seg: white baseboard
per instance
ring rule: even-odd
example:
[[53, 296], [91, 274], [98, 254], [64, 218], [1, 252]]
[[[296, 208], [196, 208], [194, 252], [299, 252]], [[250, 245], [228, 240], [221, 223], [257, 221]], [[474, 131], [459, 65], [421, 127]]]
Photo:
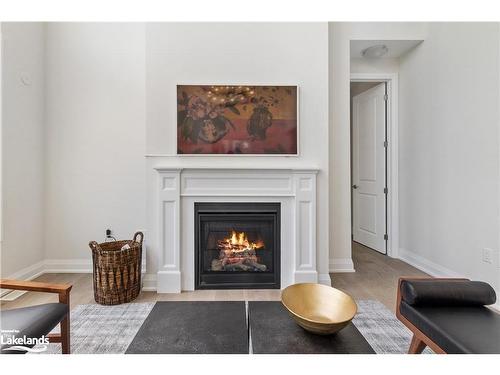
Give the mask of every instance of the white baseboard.
[[[34, 279], [40, 276], [44, 273], [44, 261], [40, 261], [13, 274], [8, 277], [8, 279], [20, 280], [24, 280], [29, 281]], [[25, 291], [11, 291], [13, 290], [0, 289], [0, 300], [5, 301], [10, 301], [14, 300], [27, 292]]]
[[45, 262], [45, 266], [44, 273], [92, 273], [93, 269], [91, 259], [46, 259]]
[[17, 272], [13, 274], [9, 275], [8, 279], [12, 279], [31, 280], [39, 276], [43, 273], [44, 267], [44, 261], [40, 261], [32, 265], [20, 270]]
[[441, 265], [431, 261], [419, 255], [409, 251], [405, 249], [399, 248], [399, 259], [428, 274], [434, 277], [465, 277], [465, 275], [456, 272]]
[[332, 273], [346, 273], [355, 272], [354, 266], [353, 262], [351, 258], [332, 258], [330, 259], [329, 260], [329, 272]]
[[142, 290], [145, 291], [156, 291], [157, 275], [155, 274], [143, 274], [143, 281]]
[[318, 283], [321, 284], [329, 286], [333, 285], [332, 284], [331, 279], [329, 274], [328, 273], [326, 274], [319, 274], [318, 277]]

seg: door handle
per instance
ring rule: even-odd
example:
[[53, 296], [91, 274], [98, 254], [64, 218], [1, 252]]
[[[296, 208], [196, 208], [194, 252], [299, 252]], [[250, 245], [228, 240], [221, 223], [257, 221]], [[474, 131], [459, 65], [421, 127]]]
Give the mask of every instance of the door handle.
[[354, 185], [356, 184], [352, 185], [353, 190], [354, 189], [357, 189], [358, 187], [358, 185]]

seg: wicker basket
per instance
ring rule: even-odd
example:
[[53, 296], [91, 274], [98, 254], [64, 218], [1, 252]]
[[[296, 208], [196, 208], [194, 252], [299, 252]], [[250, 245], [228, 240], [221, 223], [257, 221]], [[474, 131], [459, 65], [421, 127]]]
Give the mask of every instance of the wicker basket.
[[[132, 301], [139, 295], [141, 287], [141, 268], [143, 232], [136, 232], [132, 240], [99, 243], [92, 241], [88, 244], [92, 251], [93, 263], [94, 298], [97, 303], [105, 305], [115, 305]], [[122, 251], [122, 247], [127, 244], [131, 247]]]

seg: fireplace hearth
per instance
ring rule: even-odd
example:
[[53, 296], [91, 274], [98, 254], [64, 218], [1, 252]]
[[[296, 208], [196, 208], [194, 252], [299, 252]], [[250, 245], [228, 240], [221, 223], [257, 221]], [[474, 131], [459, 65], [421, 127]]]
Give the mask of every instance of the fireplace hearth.
[[224, 203], [206, 202], [196, 202], [194, 206], [195, 216], [195, 289], [239, 289], [260, 288], [273, 289], [280, 288], [280, 203], [252, 203], [228, 202]]

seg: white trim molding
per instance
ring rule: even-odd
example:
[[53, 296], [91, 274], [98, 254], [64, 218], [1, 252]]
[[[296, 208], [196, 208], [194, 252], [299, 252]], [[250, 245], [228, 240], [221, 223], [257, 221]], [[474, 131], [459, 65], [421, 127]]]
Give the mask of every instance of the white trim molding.
[[[17, 272], [9, 276], [8, 279], [23, 280], [29, 281], [34, 279], [44, 274], [45, 265], [44, 261], [40, 261]], [[24, 291], [15, 291], [4, 289], [0, 289], [0, 299], [3, 301], [11, 301], [19, 297], [27, 292]]]
[[429, 260], [419, 255], [405, 249], [401, 248], [399, 250], [399, 259], [424, 272], [431, 276], [436, 277], [448, 277], [452, 278], [461, 277], [465, 277], [465, 276], [443, 266]]
[[332, 286], [331, 278], [329, 274], [319, 274], [318, 277], [318, 283], [321, 284], [329, 286]]
[[351, 82], [358, 82], [381, 81], [387, 83], [387, 87], [389, 100], [388, 105], [390, 107], [387, 114], [388, 127], [387, 128], [388, 151], [387, 174], [387, 186], [388, 190], [387, 207], [387, 232], [388, 236], [387, 249], [387, 255], [394, 258], [398, 258], [399, 244], [399, 224], [398, 169], [398, 98], [398, 73], [351, 73], [350, 78]]
[[157, 279], [157, 275], [155, 274], [143, 274], [142, 283], [142, 291], [156, 292]]
[[8, 279], [25, 280], [31, 280], [38, 277], [44, 273], [45, 267], [45, 262], [43, 261], [39, 261], [39, 262], [20, 270], [17, 272], [9, 276]]
[[48, 259], [44, 261], [44, 273], [92, 273], [92, 259]]
[[354, 264], [351, 258], [331, 258], [329, 261], [329, 272], [332, 273], [348, 273], [355, 272]]
[[[43, 274], [52, 273], [92, 273], [92, 259], [48, 259], [36, 263], [33, 265], [25, 268], [9, 276], [8, 279], [22, 280], [29, 281], [35, 279]], [[23, 295], [27, 291], [18, 291], [2, 290], [0, 296], [2, 301], [12, 301]]]

